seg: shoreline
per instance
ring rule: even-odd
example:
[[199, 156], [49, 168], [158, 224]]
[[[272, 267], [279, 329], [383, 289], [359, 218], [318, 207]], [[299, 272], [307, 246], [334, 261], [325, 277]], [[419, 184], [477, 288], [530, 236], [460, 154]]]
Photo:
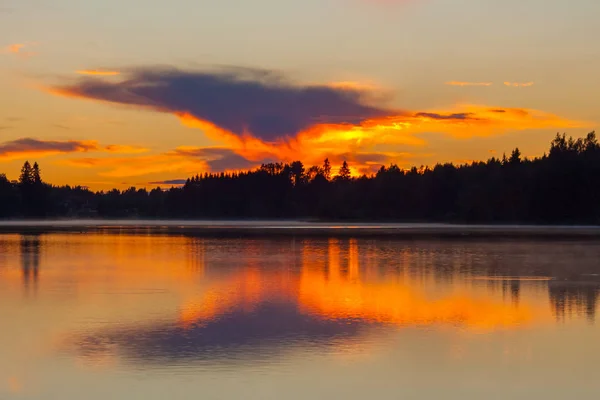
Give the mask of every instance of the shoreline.
[[184, 234], [199, 236], [242, 237], [246, 236], [253, 237], [259, 236], [270, 237], [282, 236], [361, 237], [419, 238], [423, 237], [438, 238], [521, 238], [600, 239], [600, 226], [589, 226], [573, 225], [569, 226], [515, 225], [476, 225], [429, 223], [337, 223], [290, 221], [258, 221], [254, 220], [234, 221], [128, 220], [57, 220], [37, 221], [14, 220], [0, 222], [0, 234], [28, 233], [32, 234], [55, 233], [88, 233], [98, 232], [109, 233]]

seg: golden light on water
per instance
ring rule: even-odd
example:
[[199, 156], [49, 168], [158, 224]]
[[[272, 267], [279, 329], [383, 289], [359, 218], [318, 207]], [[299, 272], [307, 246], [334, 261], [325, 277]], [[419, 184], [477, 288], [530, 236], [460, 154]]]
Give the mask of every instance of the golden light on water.
[[[302, 248], [303, 262], [299, 274], [265, 270], [251, 267], [235, 272], [233, 276], [216, 282], [200, 295], [188, 300], [181, 307], [179, 322], [183, 327], [191, 327], [206, 322], [236, 307], [249, 310], [270, 299], [287, 299], [295, 302], [302, 313], [332, 320], [360, 320], [365, 322], [401, 326], [444, 325], [462, 326], [466, 329], [479, 330], [507, 329], [551, 320], [550, 310], [537, 303], [522, 301], [515, 304], [482, 292], [477, 292], [465, 285], [441, 296], [429, 296], [423, 283], [408, 279], [364, 279], [374, 273], [361, 266], [361, 253], [357, 240], [353, 239], [347, 243], [347, 250], [343, 251], [338, 240], [330, 239], [327, 246], [326, 262], [308, 246]], [[548, 278], [523, 277], [524, 281], [544, 281]], [[473, 280], [483, 280], [491, 277], [474, 277]]]

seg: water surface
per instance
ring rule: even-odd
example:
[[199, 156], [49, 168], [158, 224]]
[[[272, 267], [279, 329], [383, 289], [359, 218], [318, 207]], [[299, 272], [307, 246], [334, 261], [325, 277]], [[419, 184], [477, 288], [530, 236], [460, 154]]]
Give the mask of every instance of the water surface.
[[0, 399], [286, 399], [536, 399], [599, 399], [600, 331], [596, 323], [597, 299], [600, 286], [600, 243], [589, 240], [455, 240], [341, 237], [219, 238], [113, 230], [82, 233], [0, 234]]

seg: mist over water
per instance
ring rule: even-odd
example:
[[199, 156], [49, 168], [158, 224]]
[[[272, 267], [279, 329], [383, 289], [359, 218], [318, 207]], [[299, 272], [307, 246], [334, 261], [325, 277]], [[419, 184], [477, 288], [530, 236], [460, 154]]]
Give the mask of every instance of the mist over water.
[[597, 399], [600, 387], [595, 377], [600, 355], [596, 317], [600, 287], [600, 244], [590, 240], [477, 239], [459, 240], [353, 237], [305, 237], [301, 235], [263, 238], [215, 238], [183, 232], [172, 234], [114, 229], [105, 231], [0, 234], [0, 388], [0, 399], [160, 399], [169, 398], [242, 399], [398, 399], [530, 398], [553, 399]]

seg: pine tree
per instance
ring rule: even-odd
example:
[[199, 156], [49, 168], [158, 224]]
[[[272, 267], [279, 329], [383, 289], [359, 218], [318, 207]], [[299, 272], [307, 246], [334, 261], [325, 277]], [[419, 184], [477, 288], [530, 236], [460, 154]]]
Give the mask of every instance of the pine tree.
[[22, 185], [28, 185], [32, 183], [33, 183], [33, 171], [31, 166], [29, 162], [27, 160], [23, 165], [19, 179], [19, 183]]
[[38, 185], [42, 183], [41, 175], [41, 171], [37, 162], [34, 162], [33, 168], [32, 171], [32, 180], [34, 184]]
[[509, 159], [509, 163], [512, 164], [519, 164], [521, 161], [521, 153], [519, 149], [517, 148], [515, 148], [512, 153]]
[[351, 173], [347, 162], [344, 160], [342, 165], [339, 170], [338, 175], [341, 180], [349, 180], [351, 177]]
[[327, 157], [324, 161], [323, 168], [323, 174], [326, 179], [329, 180], [331, 179], [331, 165]]
[[305, 174], [305, 169], [303, 163], [299, 161], [294, 161], [290, 166], [292, 181], [294, 185], [298, 185], [304, 182]]

